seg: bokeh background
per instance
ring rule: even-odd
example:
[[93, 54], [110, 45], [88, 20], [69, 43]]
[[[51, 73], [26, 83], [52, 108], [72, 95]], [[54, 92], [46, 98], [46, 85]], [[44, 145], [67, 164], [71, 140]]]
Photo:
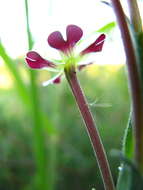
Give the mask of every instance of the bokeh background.
[[[102, 190], [103, 186], [96, 161], [82, 120], [66, 80], [63, 80], [61, 84], [42, 87], [42, 82], [50, 78], [53, 74], [47, 71], [33, 71], [28, 68], [24, 60], [25, 55], [29, 48], [26, 23], [25, 0], [0, 0], [0, 190], [67, 190], [90, 190], [94, 188]], [[112, 150], [121, 150], [124, 131], [127, 123], [130, 109], [130, 104], [128, 91], [127, 76], [125, 65], [125, 57], [118, 28], [115, 24], [107, 33], [107, 39], [102, 52], [90, 58], [96, 63], [78, 73], [80, 81], [88, 100], [91, 109], [98, 126], [108, 157], [115, 182], [118, 174], [119, 158], [112, 154]], [[46, 41], [48, 34], [55, 30], [59, 30], [65, 34], [65, 29], [68, 24], [76, 24], [82, 27], [85, 35], [95, 38], [100, 34], [96, 31], [109, 23], [115, 23], [115, 18], [111, 7], [99, 1], [88, 0], [88, 1], [75, 0], [71, 1], [61, 0], [29, 0], [29, 25], [34, 43], [33, 48], [47, 58], [56, 58], [59, 56], [57, 52], [48, 46]], [[139, 1], [141, 10], [143, 1]], [[126, 10], [126, 3], [124, 7]]]

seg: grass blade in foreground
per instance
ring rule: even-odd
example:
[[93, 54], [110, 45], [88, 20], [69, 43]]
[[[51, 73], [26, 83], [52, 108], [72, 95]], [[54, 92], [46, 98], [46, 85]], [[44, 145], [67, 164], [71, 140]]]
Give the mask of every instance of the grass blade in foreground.
[[[46, 147], [46, 143], [44, 137], [44, 125], [43, 127], [44, 122], [42, 120], [41, 109], [39, 101], [39, 96], [38, 89], [36, 83], [36, 75], [35, 71], [31, 70], [29, 71], [30, 79], [30, 85], [32, 110], [33, 114], [34, 130], [34, 134], [35, 154], [38, 178], [36, 186], [38, 187], [38, 190], [42, 189], [43, 190], [50, 190], [50, 181], [48, 181], [48, 169], [47, 165], [48, 163], [47, 158]], [[27, 30], [28, 44], [29, 50], [31, 50], [33, 46], [34, 42], [33, 43], [32, 35], [30, 31], [29, 23], [28, 4], [28, 0], [25, 0], [26, 21], [27, 26]], [[50, 171], [49, 174], [50, 176]]]
[[14, 79], [18, 92], [20, 96], [21, 97], [23, 102], [25, 103], [26, 107], [30, 105], [29, 93], [27, 88], [26, 87], [18, 70], [18, 68], [17, 68], [15, 63], [10, 57], [7, 53], [1, 41], [0, 42], [0, 55], [4, 61], [8, 69], [11, 73]]

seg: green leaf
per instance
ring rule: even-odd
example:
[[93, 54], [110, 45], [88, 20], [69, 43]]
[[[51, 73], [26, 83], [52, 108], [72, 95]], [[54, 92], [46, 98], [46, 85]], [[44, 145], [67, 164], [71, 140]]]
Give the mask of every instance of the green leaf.
[[143, 190], [143, 178], [142, 176], [133, 163], [128, 159], [122, 156], [120, 156], [121, 160], [122, 160], [123, 164], [121, 168], [120, 174], [117, 186], [117, 190]]
[[118, 179], [117, 188], [117, 190], [125, 190], [123, 189], [129, 190], [131, 178], [130, 173], [130, 168], [128, 167], [124, 164], [123, 163], [120, 167], [120, 171]]
[[99, 35], [98, 33], [104, 33], [109, 34], [111, 31], [112, 33], [112, 31], [116, 26], [116, 22], [111, 22], [107, 24], [101, 28], [95, 31], [94, 31], [87, 36], [83, 39], [82, 37], [82, 39], [78, 41], [76, 45], [79, 45], [85, 41], [86, 41], [91, 37], [92, 37], [94, 34], [96, 38], [98, 34]]
[[133, 160], [134, 154], [134, 142], [132, 128], [132, 115], [130, 112], [129, 120], [127, 125], [127, 129], [126, 127], [123, 140], [123, 146], [122, 150], [123, 154], [122, 163], [120, 167], [119, 175], [117, 185], [117, 190], [122, 190], [124, 189], [129, 190], [138, 189], [136, 190], [141, 190], [142, 184], [141, 187], [137, 185], [137, 180], [139, 180], [141, 178], [139, 173], [131, 163], [131, 160]]
[[111, 32], [116, 26], [116, 22], [111, 22], [107, 24], [98, 30], [97, 31], [97, 32], [102, 33], [106, 33], [107, 34]]
[[127, 125], [127, 129], [126, 127], [123, 140], [123, 146], [122, 150], [125, 157], [129, 159], [132, 159], [134, 156], [134, 143], [133, 134], [132, 129], [133, 131], [132, 124], [131, 114], [130, 112], [129, 120]]

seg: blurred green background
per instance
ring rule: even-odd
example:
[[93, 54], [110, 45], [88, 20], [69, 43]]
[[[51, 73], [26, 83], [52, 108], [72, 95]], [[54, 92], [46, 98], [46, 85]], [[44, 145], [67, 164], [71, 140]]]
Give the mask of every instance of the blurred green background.
[[[68, 189], [71, 190], [90, 189], [94, 187], [102, 190], [103, 187], [99, 173], [98, 167], [88, 138], [85, 129], [84, 125], [81, 119], [70, 90], [65, 79], [60, 85], [51, 85], [47, 87], [42, 87], [39, 82], [45, 78], [50, 77], [50, 74], [44, 71], [36, 72], [37, 76], [37, 88], [38, 86], [41, 108], [42, 111], [50, 121], [45, 125], [43, 138], [45, 139], [46, 148], [47, 170], [47, 176], [52, 181], [52, 185], [51, 189], [62, 190]], [[4, 80], [1, 80], [0, 89], [0, 148], [1, 152], [0, 161], [0, 190], [13, 190], [18, 189], [23, 190], [28, 189], [35, 190], [36, 188], [35, 182], [36, 166], [34, 154], [34, 136], [32, 122], [32, 113], [27, 111], [25, 104], [21, 100], [18, 94], [12, 77], [5, 65], [1, 65], [0, 76]], [[115, 149], [121, 150], [121, 147], [124, 129], [126, 125], [129, 112], [129, 101], [126, 77], [123, 65], [107, 65], [105, 66], [93, 65], [79, 73], [79, 77], [95, 119], [97, 123], [109, 160], [115, 181], [117, 178], [119, 162], [118, 158], [112, 156], [111, 151]], [[23, 80], [28, 82], [27, 68], [23, 66], [23, 63], [18, 60], [18, 68], [24, 78]], [[30, 87], [27, 82], [26, 87]]]
[[[97, 125], [106, 150], [115, 182], [116, 182], [120, 163], [117, 157], [112, 155], [112, 150], [121, 150], [124, 131], [126, 126], [130, 110], [130, 106], [126, 74], [124, 63], [125, 59], [120, 39], [119, 32], [113, 18], [113, 13], [109, 7], [95, 1], [87, 2], [89, 1], [68, 1], [64, 0], [60, 1], [52, 0], [33, 1], [21, 1], [17, 0], [11, 1], [6, 0], [1, 2], [0, 21], [0, 104], [0, 190], [74, 190], [90, 190], [95, 187], [98, 190], [103, 190], [103, 185], [95, 157], [83, 123], [71, 92], [65, 79], [59, 85], [50, 85], [47, 87], [42, 87], [41, 83], [52, 77], [51, 73], [47, 71], [33, 71], [28, 68], [24, 61], [24, 56], [29, 49], [33, 49], [33, 41], [34, 43], [34, 50], [37, 50], [44, 55], [55, 58], [56, 52], [51, 48], [47, 49], [46, 39], [49, 33], [57, 29], [65, 31], [65, 26], [72, 23], [81, 25], [84, 31], [87, 36], [97, 37], [100, 33], [95, 32], [101, 28], [100, 32], [107, 34], [107, 40], [101, 54], [95, 54], [95, 63], [77, 74], [84, 90]], [[75, 10], [73, 15], [73, 11], [69, 11], [69, 6]], [[29, 17], [28, 14], [28, 6], [27, 2], [29, 3]], [[65, 11], [61, 11], [64, 4]], [[95, 18], [94, 23], [90, 18]], [[44, 48], [44, 40], [46, 45]], [[81, 10], [81, 4], [83, 5]]]

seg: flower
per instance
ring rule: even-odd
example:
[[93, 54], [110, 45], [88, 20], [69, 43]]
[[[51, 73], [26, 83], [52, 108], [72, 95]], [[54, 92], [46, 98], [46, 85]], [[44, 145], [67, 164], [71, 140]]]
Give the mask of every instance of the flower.
[[73, 65], [77, 67], [79, 71], [80, 70], [91, 63], [78, 65], [81, 60], [82, 60], [84, 56], [90, 53], [99, 52], [101, 51], [105, 40], [105, 34], [101, 34], [94, 42], [82, 51], [77, 55], [75, 54], [74, 50], [75, 46], [83, 36], [83, 32], [81, 28], [75, 25], [68, 25], [66, 29], [66, 35], [67, 39], [65, 41], [62, 35], [59, 31], [56, 31], [50, 34], [47, 40], [49, 45], [53, 48], [57, 49], [60, 53], [62, 58], [62, 60], [60, 60], [60, 64], [58, 61], [50, 61], [43, 58], [37, 52], [33, 51], [29, 51], [26, 56], [26, 61], [29, 67], [33, 69], [44, 69], [42, 68], [51, 69], [58, 73], [55, 77], [43, 83], [44, 86], [54, 83], [60, 83], [62, 75], [63, 75], [65, 66], [66, 67], [70, 67]]

